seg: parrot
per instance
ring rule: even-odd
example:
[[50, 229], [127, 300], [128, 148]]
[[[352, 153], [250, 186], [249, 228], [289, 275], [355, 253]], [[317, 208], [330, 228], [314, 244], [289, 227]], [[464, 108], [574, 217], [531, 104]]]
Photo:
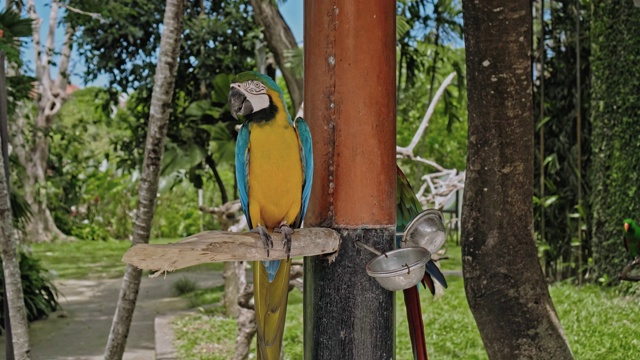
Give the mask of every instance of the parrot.
[[637, 258], [640, 254], [640, 227], [631, 219], [629, 218], [624, 220], [624, 241], [627, 252], [631, 255], [632, 258]]
[[[403, 294], [405, 303], [412, 346], [414, 360], [427, 360], [427, 354], [423, 321], [419, 293], [418, 294], [419, 286], [403, 290]], [[402, 170], [397, 166], [396, 212], [397, 222], [396, 233], [403, 233], [408, 225], [421, 211], [421, 205]], [[426, 265], [425, 273], [421, 283], [426, 287], [428, 287], [432, 295], [435, 295], [435, 286], [432, 277], [438, 281], [444, 288], [448, 288], [444, 276], [431, 259]], [[396, 235], [396, 247], [401, 247], [402, 235]]]
[[253, 266], [255, 311], [258, 339], [258, 360], [279, 360], [284, 330], [289, 286], [291, 239], [293, 229], [301, 227], [307, 208], [311, 191], [313, 172], [313, 157], [311, 133], [306, 122], [299, 116], [294, 122], [288, 112], [282, 91], [271, 78], [258, 72], [250, 71], [237, 74], [231, 81], [228, 101], [231, 115], [242, 123], [237, 137], [235, 153], [236, 172], [240, 201], [250, 230], [259, 234], [269, 257], [269, 249], [274, 247], [270, 233], [279, 232], [283, 237], [283, 246], [287, 253], [287, 260], [256, 261]]

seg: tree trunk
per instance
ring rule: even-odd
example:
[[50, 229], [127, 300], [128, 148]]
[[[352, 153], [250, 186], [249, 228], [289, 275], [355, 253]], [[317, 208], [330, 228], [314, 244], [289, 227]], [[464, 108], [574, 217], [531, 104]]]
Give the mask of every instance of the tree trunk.
[[234, 360], [244, 360], [248, 359], [251, 342], [256, 334], [257, 330], [255, 318], [255, 312], [253, 304], [251, 301], [253, 297], [253, 292], [252, 285], [247, 286], [246, 279], [246, 262], [237, 262], [238, 277], [239, 283], [240, 295], [237, 299], [238, 305], [237, 329], [238, 329], [234, 356]]
[[[245, 267], [244, 262], [240, 261], [225, 262], [223, 275], [224, 281], [224, 302], [227, 316], [237, 318], [239, 314], [238, 296], [244, 291], [246, 283], [244, 271]], [[243, 228], [237, 229], [237, 225], [241, 218], [244, 216], [241, 211], [241, 206], [239, 201], [233, 201], [224, 204], [215, 212], [222, 229], [229, 231], [242, 231]]]
[[30, 359], [29, 334], [27, 320], [22, 289], [21, 276], [17, 251], [16, 237], [13, 227], [11, 210], [9, 200], [9, 196], [5, 172], [4, 160], [0, 156], [0, 236], [3, 268], [5, 283], [6, 299], [8, 306], [12, 335], [15, 360]]
[[5, 60], [4, 52], [0, 52], [0, 117], [1, 134], [0, 141], [1, 145], [0, 164], [0, 247], [4, 278], [3, 289], [5, 297], [4, 302], [6, 311], [5, 328], [7, 335], [7, 339], [11, 338], [11, 344], [7, 344], [7, 350], [13, 349], [13, 353], [7, 353], [7, 358], [12, 359], [25, 360], [30, 358], [29, 331], [23, 294], [17, 246], [16, 234], [14, 229], [10, 203], [8, 151], [7, 140], [7, 98], [4, 66]]
[[531, 70], [531, 10], [529, 1], [480, 1], [464, 0], [463, 4], [468, 88], [469, 129], [468, 158], [464, 199], [462, 237], [463, 274], [468, 302], [476, 321], [490, 359], [571, 359], [572, 355], [552, 302], [541, 270], [533, 237], [533, 120]]
[[[228, 201], [228, 197], [225, 186], [223, 182], [217, 169], [217, 166], [215, 160], [211, 154], [206, 154], [205, 161], [207, 165], [211, 170], [214, 176], [217, 185], [220, 191], [222, 204], [226, 204]], [[226, 229], [228, 227], [221, 227]]]
[[[27, 226], [27, 239], [34, 242], [49, 242], [56, 238], [65, 240], [69, 238], [58, 229], [47, 206], [46, 175], [49, 152], [49, 133], [54, 118], [67, 98], [66, 89], [68, 75], [67, 71], [71, 52], [72, 40], [74, 29], [67, 26], [58, 64], [58, 74], [55, 80], [51, 77], [50, 71], [55, 45], [55, 33], [57, 25], [57, 16], [60, 5], [59, 0], [52, 0], [49, 15], [49, 26], [43, 50], [41, 42], [40, 31], [42, 20], [37, 14], [34, 0], [27, 0], [27, 11], [32, 21], [33, 39], [38, 96], [36, 100], [37, 114], [30, 139], [26, 139], [22, 133], [24, 127], [19, 125], [14, 128], [13, 133], [12, 144], [19, 160], [26, 170], [23, 179], [25, 198], [32, 210], [32, 217], [30, 222]], [[25, 119], [21, 118], [17, 120], [24, 123]]]
[[296, 41], [291, 30], [284, 20], [275, 2], [271, 0], [249, 0], [254, 11], [254, 16], [256, 23], [263, 27], [264, 34], [269, 48], [274, 55], [277, 64], [282, 73], [292, 100], [294, 112], [298, 110], [303, 100], [303, 80], [295, 75], [293, 70], [289, 68], [285, 65], [287, 51], [298, 48]]
[[[133, 231], [133, 245], [141, 243], [148, 243], [155, 207], [164, 146], [176, 76], [183, 24], [185, 0], [167, 0], [165, 9], [159, 56], [155, 74], [149, 120], [149, 130], [147, 136], [140, 185], [138, 203]], [[105, 360], [122, 359], [135, 307], [141, 279], [142, 271], [131, 265], [127, 265], [121, 288], [118, 302], [105, 352]]]
[[223, 273], [224, 285], [224, 303], [226, 311], [226, 315], [229, 317], [236, 318], [238, 317], [238, 305], [237, 301], [239, 294], [239, 286], [238, 284], [239, 280], [237, 275], [236, 268], [238, 264], [242, 264], [242, 262], [237, 262], [224, 262], [224, 269]]
[[37, 170], [43, 168], [32, 163], [26, 170], [23, 180], [23, 187], [25, 198], [31, 209], [32, 216], [26, 227], [26, 239], [31, 242], [49, 242], [55, 239], [66, 240], [69, 238], [58, 229], [47, 206], [46, 183], [46, 179], [44, 176], [44, 171], [41, 172]]
[[639, 91], [640, 79], [632, 69], [637, 69], [640, 52], [640, 8], [634, 6], [631, 0], [623, 1], [607, 1], [599, 0], [592, 2], [593, 14], [591, 25], [592, 52], [591, 57], [592, 80], [591, 103], [591, 156], [592, 162], [589, 174], [592, 190], [590, 199], [593, 219], [592, 247], [596, 278], [607, 275], [610, 279], [619, 274], [629, 259], [628, 255], [625, 251], [621, 237], [623, 219], [632, 218], [636, 221], [640, 220], [640, 204], [638, 200], [638, 175], [640, 171], [640, 146], [638, 142], [640, 105]]

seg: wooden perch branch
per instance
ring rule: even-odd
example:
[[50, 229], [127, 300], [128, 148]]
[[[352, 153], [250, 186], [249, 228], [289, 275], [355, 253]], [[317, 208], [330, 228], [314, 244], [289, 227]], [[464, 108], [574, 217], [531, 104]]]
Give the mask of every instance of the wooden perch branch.
[[[204, 263], [241, 260], [248, 261], [285, 259], [287, 256], [282, 245], [282, 235], [277, 233], [272, 234], [274, 248], [270, 249], [268, 256], [259, 235], [251, 232], [237, 233], [218, 231], [207, 231], [193, 235], [175, 243], [165, 244], [138, 244], [129, 249], [123, 257], [123, 261], [144, 270], [157, 270], [159, 274], [163, 272], [176, 270]], [[304, 228], [295, 230], [292, 238], [291, 257], [304, 256], [311, 256], [336, 252], [339, 247], [340, 239], [338, 233], [331, 229], [323, 228]]]
[[620, 275], [620, 280], [623, 280], [635, 282], [640, 281], [640, 275], [631, 275], [627, 274], [637, 265], [640, 264], [640, 256], [638, 256], [632, 261], [627, 264], [623, 269]]

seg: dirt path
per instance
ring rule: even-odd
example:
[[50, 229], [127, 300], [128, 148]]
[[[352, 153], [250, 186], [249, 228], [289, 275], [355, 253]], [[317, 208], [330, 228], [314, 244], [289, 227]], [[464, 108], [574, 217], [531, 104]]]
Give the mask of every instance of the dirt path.
[[[49, 319], [32, 323], [31, 327], [32, 359], [37, 360], [92, 360], [102, 359], [120, 289], [121, 279], [109, 280], [63, 280], [56, 283], [62, 295], [59, 300], [64, 310], [52, 314]], [[151, 279], [143, 275], [141, 287], [124, 358], [130, 360], [154, 360], [154, 319], [156, 314], [185, 309], [187, 305], [186, 301], [173, 295], [170, 286], [178, 279], [183, 276], [197, 281], [199, 288], [215, 286], [223, 283], [221, 274], [217, 272], [183, 272], [169, 274], [165, 277]], [[0, 357], [4, 357], [4, 336], [0, 336]]]

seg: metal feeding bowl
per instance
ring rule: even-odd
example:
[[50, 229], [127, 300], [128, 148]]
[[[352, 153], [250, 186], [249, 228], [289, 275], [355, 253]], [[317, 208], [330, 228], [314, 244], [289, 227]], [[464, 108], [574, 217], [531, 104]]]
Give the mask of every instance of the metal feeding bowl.
[[432, 254], [436, 253], [446, 241], [446, 235], [442, 213], [434, 209], [427, 209], [421, 213], [410, 222], [402, 236], [402, 247], [422, 247], [427, 249]]
[[430, 260], [431, 254], [427, 249], [420, 247], [406, 247], [387, 252], [376, 257], [367, 263], [366, 270], [369, 276], [374, 277], [379, 284], [384, 288], [391, 291], [403, 290], [409, 288], [418, 284], [423, 277], [425, 272], [425, 264]]

